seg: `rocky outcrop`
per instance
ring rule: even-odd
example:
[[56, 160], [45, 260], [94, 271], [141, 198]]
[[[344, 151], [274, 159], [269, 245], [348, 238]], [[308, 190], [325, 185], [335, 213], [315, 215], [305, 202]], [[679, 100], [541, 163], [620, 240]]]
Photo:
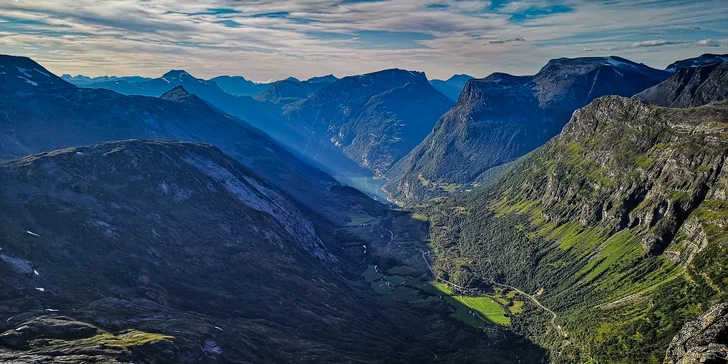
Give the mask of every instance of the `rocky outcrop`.
[[[585, 225], [605, 224], [615, 231], [627, 228], [643, 227], [646, 232], [642, 241], [645, 254], [660, 254], [666, 249], [693, 211], [713, 196], [724, 196], [728, 189], [725, 163], [728, 156], [728, 102], [691, 109], [676, 109], [654, 108], [636, 101], [618, 97], [604, 97], [577, 111], [559, 136], [546, 145], [539, 155], [557, 157], [550, 160], [533, 158], [533, 163], [550, 163], [558, 173], [551, 172], [518, 186], [523, 198], [541, 200], [542, 204], [558, 213], [544, 213], [559, 224], [577, 218]], [[697, 227], [689, 224], [687, 234], [698, 235]]]
[[672, 341], [667, 351], [664, 364], [716, 364], [728, 362], [728, 304], [724, 303], [712, 307], [698, 318], [685, 324]]
[[678, 68], [669, 79], [634, 96], [634, 98], [654, 105], [669, 107], [690, 107], [703, 105], [712, 102], [728, 99], [728, 62], [718, 62], [696, 67]]

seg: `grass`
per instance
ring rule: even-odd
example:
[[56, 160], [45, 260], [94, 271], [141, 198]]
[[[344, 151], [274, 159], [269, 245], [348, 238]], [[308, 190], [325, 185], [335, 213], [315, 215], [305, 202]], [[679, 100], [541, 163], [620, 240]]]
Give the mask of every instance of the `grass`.
[[502, 306], [493, 299], [489, 297], [479, 297], [455, 296], [454, 298], [468, 307], [477, 312], [480, 316], [493, 323], [506, 326], [510, 324], [510, 318], [506, 315]]
[[438, 292], [445, 295], [452, 295], [452, 291], [448, 285], [447, 284], [435, 281], [432, 281], [428, 283], [430, 286], [435, 288], [436, 292]]
[[133, 330], [116, 335], [105, 332], [92, 337], [75, 340], [50, 340], [49, 345], [58, 348], [59, 350], [76, 348], [80, 349], [97, 347], [101, 346], [105, 347], [126, 348], [137, 347], [164, 341], [174, 340], [174, 337], [160, 334], [150, 333]]

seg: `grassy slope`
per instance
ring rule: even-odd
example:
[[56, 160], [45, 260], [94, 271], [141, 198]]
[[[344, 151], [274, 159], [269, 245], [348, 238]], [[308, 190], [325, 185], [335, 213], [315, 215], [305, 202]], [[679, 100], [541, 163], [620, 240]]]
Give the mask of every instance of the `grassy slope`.
[[[458, 284], [473, 285], [483, 280], [511, 284], [531, 293], [542, 292], [541, 301], [559, 314], [558, 321], [577, 345], [563, 347], [557, 361], [578, 362], [590, 358], [613, 363], [661, 362], [667, 344], [684, 322], [697, 316], [712, 302], [724, 300], [728, 284], [728, 253], [725, 246], [727, 242], [728, 203], [725, 198], [725, 173], [720, 174], [728, 146], [728, 127], [725, 109], [663, 110], [617, 99], [606, 101], [581, 115], [582, 120], [599, 120], [598, 132], [585, 133], [576, 125], [516, 166], [501, 183], [488, 191], [442, 201], [426, 209], [430, 217], [432, 240], [438, 256], [437, 267], [444, 276]], [[553, 335], [539, 338], [554, 345], [562, 340]], [[635, 191], [643, 193], [638, 205], [632, 206]], [[610, 115], [615, 120], [604, 120], [604, 111], [618, 114]], [[677, 224], [679, 228], [672, 238], [669, 233]]]

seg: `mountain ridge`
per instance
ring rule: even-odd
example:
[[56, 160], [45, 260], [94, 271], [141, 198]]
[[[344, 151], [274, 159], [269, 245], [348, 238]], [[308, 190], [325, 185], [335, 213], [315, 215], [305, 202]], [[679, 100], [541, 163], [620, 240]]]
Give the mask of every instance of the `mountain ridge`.
[[495, 73], [485, 78], [468, 81], [455, 106], [443, 115], [431, 133], [415, 148], [392, 167], [386, 174], [388, 181], [385, 188], [394, 200], [405, 203], [421, 201], [464, 189], [490, 168], [505, 164], [543, 144], [558, 133], [574, 111], [598, 96], [613, 94], [631, 96], [667, 78], [669, 73], [658, 70], [617, 57], [569, 58], [552, 59], [534, 76], [515, 76], [503, 73]]

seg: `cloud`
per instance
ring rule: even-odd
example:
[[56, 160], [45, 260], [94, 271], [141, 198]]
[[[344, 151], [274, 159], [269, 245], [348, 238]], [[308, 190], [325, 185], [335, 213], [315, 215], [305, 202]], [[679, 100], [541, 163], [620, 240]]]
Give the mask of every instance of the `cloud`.
[[17, 2], [0, 2], [0, 53], [22, 54], [35, 58], [56, 73], [74, 73], [158, 76], [171, 68], [182, 68], [198, 76], [209, 77], [221, 74], [239, 74], [255, 80], [280, 79], [291, 75], [304, 79], [317, 75], [333, 73], [339, 76], [395, 67], [423, 70], [431, 77], [447, 78], [456, 72], [482, 76], [498, 71], [520, 74], [535, 72], [551, 58], [582, 56], [599, 52], [620, 52], [634, 60], [658, 66], [696, 55], [697, 45], [710, 45], [728, 51], [724, 37], [728, 30], [723, 13], [716, 11], [724, 0], [696, 0], [689, 3], [675, 0], [612, 0], [608, 2], [587, 0], [425, 0], [391, 0], [369, 1], [332, 0], [67, 0], [29, 0]]
[[677, 40], [667, 40], [661, 39], [659, 40], [650, 40], [635, 42], [631, 44], [631, 48], [654, 47], [664, 46], [667, 45], [684, 44], [689, 42]]
[[526, 40], [522, 37], [513, 37], [515, 38], [511, 38], [500, 40], [493, 40], [488, 43], [490, 44], [501, 44], [513, 42], [523, 42]]
[[720, 42], [717, 41], [712, 39], [702, 39], [695, 43], [699, 46], [719, 47], [720, 46]]

